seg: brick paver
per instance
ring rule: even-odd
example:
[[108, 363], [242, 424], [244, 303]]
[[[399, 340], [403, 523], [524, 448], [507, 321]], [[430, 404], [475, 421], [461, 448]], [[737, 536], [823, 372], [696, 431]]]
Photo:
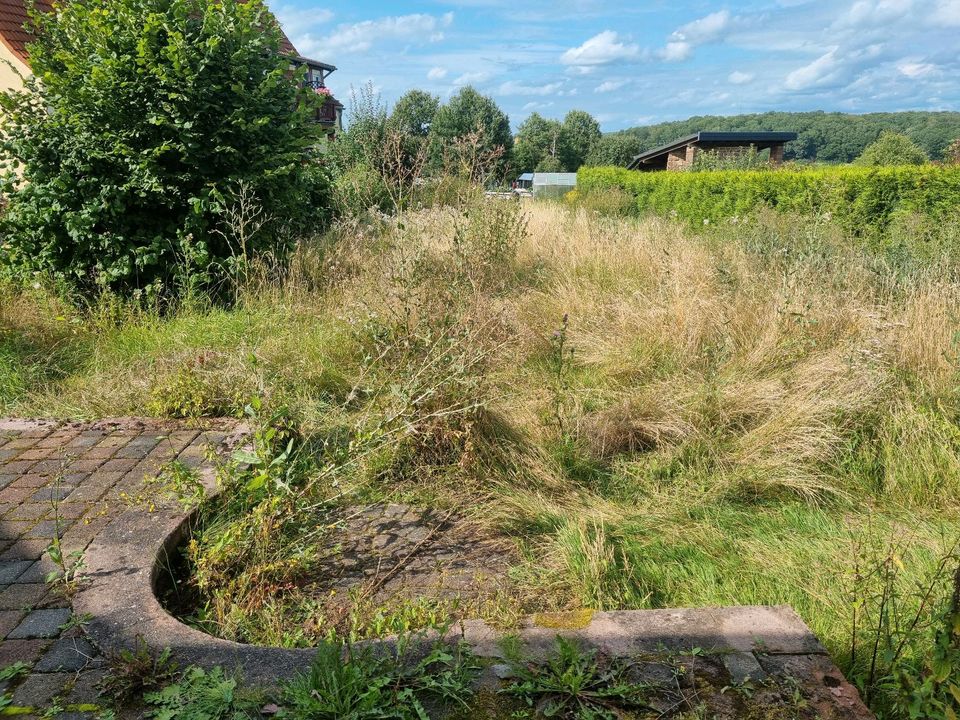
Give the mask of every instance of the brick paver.
[[71, 623], [70, 601], [59, 589], [46, 583], [47, 575], [57, 568], [45, 551], [58, 534], [66, 553], [84, 550], [103, 528], [143, 492], [145, 479], [174, 458], [195, 465], [209, 446], [223, 439], [223, 433], [135, 421], [118, 421], [89, 424], [37, 423], [0, 419], [0, 669], [22, 661], [31, 669], [2, 688], [21, 718], [39, 717], [55, 705], [62, 708], [61, 719], [96, 717], [90, 706], [97, 704], [97, 685], [104, 673], [104, 659]]

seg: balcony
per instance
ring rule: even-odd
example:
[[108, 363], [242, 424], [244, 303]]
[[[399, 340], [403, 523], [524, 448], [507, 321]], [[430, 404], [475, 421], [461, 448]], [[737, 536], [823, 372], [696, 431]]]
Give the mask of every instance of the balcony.
[[315, 112], [315, 122], [325, 125], [339, 125], [339, 114], [343, 107], [336, 99], [325, 85], [322, 79], [309, 79], [304, 81], [304, 87], [310, 89], [323, 98], [323, 103]]

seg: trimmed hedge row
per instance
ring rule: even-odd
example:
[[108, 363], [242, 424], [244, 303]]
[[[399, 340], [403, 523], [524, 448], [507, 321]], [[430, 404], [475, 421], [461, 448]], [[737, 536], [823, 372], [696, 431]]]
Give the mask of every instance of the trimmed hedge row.
[[695, 224], [745, 216], [764, 206], [787, 212], [810, 213], [828, 213], [851, 230], [885, 227], [897, 213], [919, 213], [939, 218], [960, 213], [960, 167], [917, 166], [870, 168], [848, 167], [768, 171], [657, 172], [645, 173], [613, 167], [585, 168], [578, 173], [578, 191], [585, 194], [616, 188], [633, 196], [639, 213], [674, 214]]

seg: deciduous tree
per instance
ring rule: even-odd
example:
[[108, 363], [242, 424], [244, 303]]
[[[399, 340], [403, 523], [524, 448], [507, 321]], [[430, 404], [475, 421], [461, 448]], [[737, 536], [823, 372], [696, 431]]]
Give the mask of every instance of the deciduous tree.
[[[276, 21], [261, 0], [238, 3], [215, 0], [74, 0], [57, 4], [54, 14], [35, 17], [37, 41], [29, 47], [34, 76], [23, 91], [0, 95], [2, 138], [0, 154], [8, 167], [2, 185], [10, 203], [0, 225], [0, 240], [6, 261], [18, 272], [44, 271], [86, 287], [167, 289], [178, 275], [209, 284], [218, 281], [242, 252], [223, 220], [240, 187], [259, 204], [270, 221], [262, 224], [254, 237], [246, 237], [243, 252], [282, 251], [289, 226], [309, 219], [315, 224], [324, 202], [315, 192], [325, 184], [314, 160], [318, 134], [310, 117], [319, 98], [290, 73], [290, 61], [279, 54], [281, 34]], [[8, 168], [13, 164], [22, 168], [22, 184]]]

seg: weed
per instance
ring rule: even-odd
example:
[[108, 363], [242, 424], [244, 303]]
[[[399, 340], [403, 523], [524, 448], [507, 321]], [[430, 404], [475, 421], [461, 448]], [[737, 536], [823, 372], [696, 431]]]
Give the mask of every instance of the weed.
[[157, 720], [239, 720], [259, 717], [260, 699], [258, 694], [244, 691], [236, 677], [229, 676], [219, 666], [209, 671], [194, 667], [187, 669], [179, 679], [158, 690], [144, 693], [143, 699], [147, 708], [145, 716]]
[[175, 681], [178, 676], [178, 668], [169, 649], [157, 653], [150, 650], [142, 639], [138, 638], [134, 650], [124, 649], [109, 658], [108, 672], [100, 683], [100, 688], [104, 695], [112, 699], [117, 706], [122, 706], [141, 697], [148, 692], [156, 691]]
[[0, 669], [0, 681], [8, 681], [13, 680], [28, 674], [32, 666], [28, 663], [21, 661], [16, 662]]
[[626, 677], [626, 666], [606, 657], [598, 657], [596, 650], [583, 650], [572, 641], [557, 636], [554, 654], [544, 663], [515, 664], [513, 668], [516, 680], [503, 692], [519, 698], [544, 717], [568, 718], [572, 720], [615, 720], [623, 715], [623, 711], [647, 708], [647, 688], [629, 681]]
[[147, 485], [158, 488], [162, 494], [175, 500], [186, 512], [198, 506], [206, 498], [206, 489], [201, 480], [198, 472], [181, 461], [175, 460], [164, 466], [156, 476], [147, 479]]
[[[69, 552], [65, 552], [61, 539], [61, 529], [65, 524], [60, 509], [60, 502], [63, 485], [63, 469], [56, 474], [51, 491], [50, 501], [54, 523], [54, 532], [46, 551], [48, 556], [58, 568], [45, 575], [45, 582], [62, 591], [65, 596], [69, 597], [76, 592], [85, 566], [83, 550], [76, 550]], [[64, 465], [69, 461], [64, 460]]]
[[310, 672], [288, 685], [284, 697], [288, 710], [286, 716], [306, 720], [362, 720], [367, 718], [409, 720], [429, 718], [426, 703], [465, 707], [472, 694], [472, 683], [479, 668], [465, 644], [450, 645], [441, 641], [435, 642], [426, 653], [409, 652], [412, 648], [408, 645], [415, 636], [401, 638], [395, 651], [383, 653], [369, 648], [324, 644], [318, 651]]

